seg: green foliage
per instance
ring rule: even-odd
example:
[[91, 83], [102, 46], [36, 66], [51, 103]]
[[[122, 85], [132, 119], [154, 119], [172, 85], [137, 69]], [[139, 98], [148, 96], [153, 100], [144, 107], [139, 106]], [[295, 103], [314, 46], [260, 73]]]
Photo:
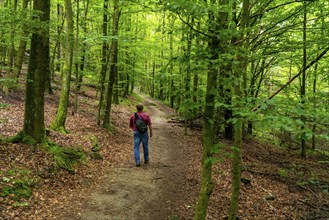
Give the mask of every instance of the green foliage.
[[13, 207], [28, 207], [29, 205], [29, 203], [27, 202], [20, 202], [16, 201], [13, 205]]
[[286, 170], [281, 168], [278, 168], [278, 174], [283, 177], [287, 177], [288, 175]]
[[16, 78], [0, 78], [0, 85], [15, 90], [17, 90], [18, 87], [17, 80]]
[[128, 106], [130, 103], [129, 99], [120, 97], [119, 101], [120, 105], [123, 105]]
[[215, 164], [219, 162], [220, 163], [225, 161], [225, 159], [230, 158], [232, 158], [232, 153], [228, 151], [227, 150], [227, 149], [223, 143], [218, 143], [213, 146], [213, 147], [210, 151], [211, 155], [206, 161], [206, 163], [211, 162], [209, 163]]
[[1, 103], [0, 104], [0, 109], [4, 109], [9, 107], [10, 105], [11, 104]]

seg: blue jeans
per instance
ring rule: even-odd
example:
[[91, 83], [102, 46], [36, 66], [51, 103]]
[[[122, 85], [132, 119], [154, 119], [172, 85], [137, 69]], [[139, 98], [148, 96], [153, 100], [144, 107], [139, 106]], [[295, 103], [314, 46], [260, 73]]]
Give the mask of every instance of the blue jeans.
[[138, 131], [134, 131], [134, 156], [136, 163], [136, 164], [140, 164], [140, 150], [139, 152], [140, 146], [141, 141], [143, 144], [144, 161], [145, 161], [149, 160], [148, 155], [148, 132], [143, 133], [145, 134], [140, 134], [140, 132]]

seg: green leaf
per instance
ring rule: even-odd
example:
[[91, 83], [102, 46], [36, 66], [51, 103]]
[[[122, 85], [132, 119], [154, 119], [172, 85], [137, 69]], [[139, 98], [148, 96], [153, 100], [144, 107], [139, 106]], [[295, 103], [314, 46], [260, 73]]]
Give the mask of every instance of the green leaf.
[[27, 202], [15, 202], [13, 205], [13, 207], [28, 207], [29, 205], [29, 203]]
[[220, 161], [220, 159], [211, 157], [209, 159], [208, 157], [205, 161], [205, 163], [209, 163], [214, 164]]
[[6, 177], [4, 177], [1, 179], [5, 182], [10, 182], [10, 179]]

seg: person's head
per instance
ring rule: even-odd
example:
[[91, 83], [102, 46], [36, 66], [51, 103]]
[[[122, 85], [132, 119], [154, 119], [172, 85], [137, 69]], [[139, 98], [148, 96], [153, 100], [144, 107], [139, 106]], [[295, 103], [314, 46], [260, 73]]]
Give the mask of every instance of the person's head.
[[140, 112], [143, 111], [143, 105], [139, 103], [139, 104], [136, 105], [137, 112], [138, 111]]

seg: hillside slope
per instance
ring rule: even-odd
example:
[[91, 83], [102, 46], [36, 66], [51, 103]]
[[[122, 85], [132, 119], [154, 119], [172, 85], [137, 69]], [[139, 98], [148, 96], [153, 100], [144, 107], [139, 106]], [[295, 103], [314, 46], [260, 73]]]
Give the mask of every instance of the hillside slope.
[[[101, 147], [102, 160], [93, 159], [89, 156], [85, 162], [75, 167], [74, 173], [63, 170], [54, 171], [53, 156], [40, 149], [32, 151], [29, 146], [20, 144], [0, 143], [0, 184], [2, 197], [0, 197], [0, 219], [168, 219], [192, 219], [199, 188], [200, 159], [201, 151], [201, 131], [190, 131], [184, 136], [184, 128], [167, 122], [175, 112], [157, 101], [143, 96], [147, 110], [151, 115], [154, 125], [154, 136], [150, 141], [150, 155], [151, 163], [138, 168], [134, 166], [131, 131], [128, 126], [129, 117], [134, 111], [134, 105], [138, 100], [133, 97], [129, 97], [129, 104], [113, 106], [112, 119], [113, 128], [111, 132], [97, 126], [96, 121], [97, 103], [94, 90], [85, 87], [79, 99], [79, 114], [67, 118], [67, 129], [71, 132], [66, 135], [50, 130], [49, 139], [61, 145], [81, 148], [90, 155], [95, 144]], [[329, 219], [328, 173], [329, 163], [318, 161], [328, 161], [329, 159], [315, 155], [305, 159], [283, 149], [253, 141], [247, 141], [243, 147], [243, 167], [239, 211], [239, 218], [244, 219]], [[209, 206], [207, 219], [219, 220], [225, 217], [229, 208], [231, 176], [229, 159], [222, 155], [215, 155], [223, 161], [214, 165], [214, 177], [215, 188]], [[0, 96], [1, 109], [0, 116], [0, 136], [5, 137], [13, 136], [22, 129], [24, 104], [23, 93], [15, 93], [8, 97]], [[58, 102], [58, 94], [46, 97], [45, 117], [48, 126], [55, 115]], [[32, 190], [30, 198], [16, 198], [15, 193], [7, 189], [20, 185]], [[230, 141], [222, 140], [226, 145], [222, 152], [229, 152]], [[8, 193], [4, 196], [5, 188]], [[30, 191], [24, 190], [26, 195]]]

